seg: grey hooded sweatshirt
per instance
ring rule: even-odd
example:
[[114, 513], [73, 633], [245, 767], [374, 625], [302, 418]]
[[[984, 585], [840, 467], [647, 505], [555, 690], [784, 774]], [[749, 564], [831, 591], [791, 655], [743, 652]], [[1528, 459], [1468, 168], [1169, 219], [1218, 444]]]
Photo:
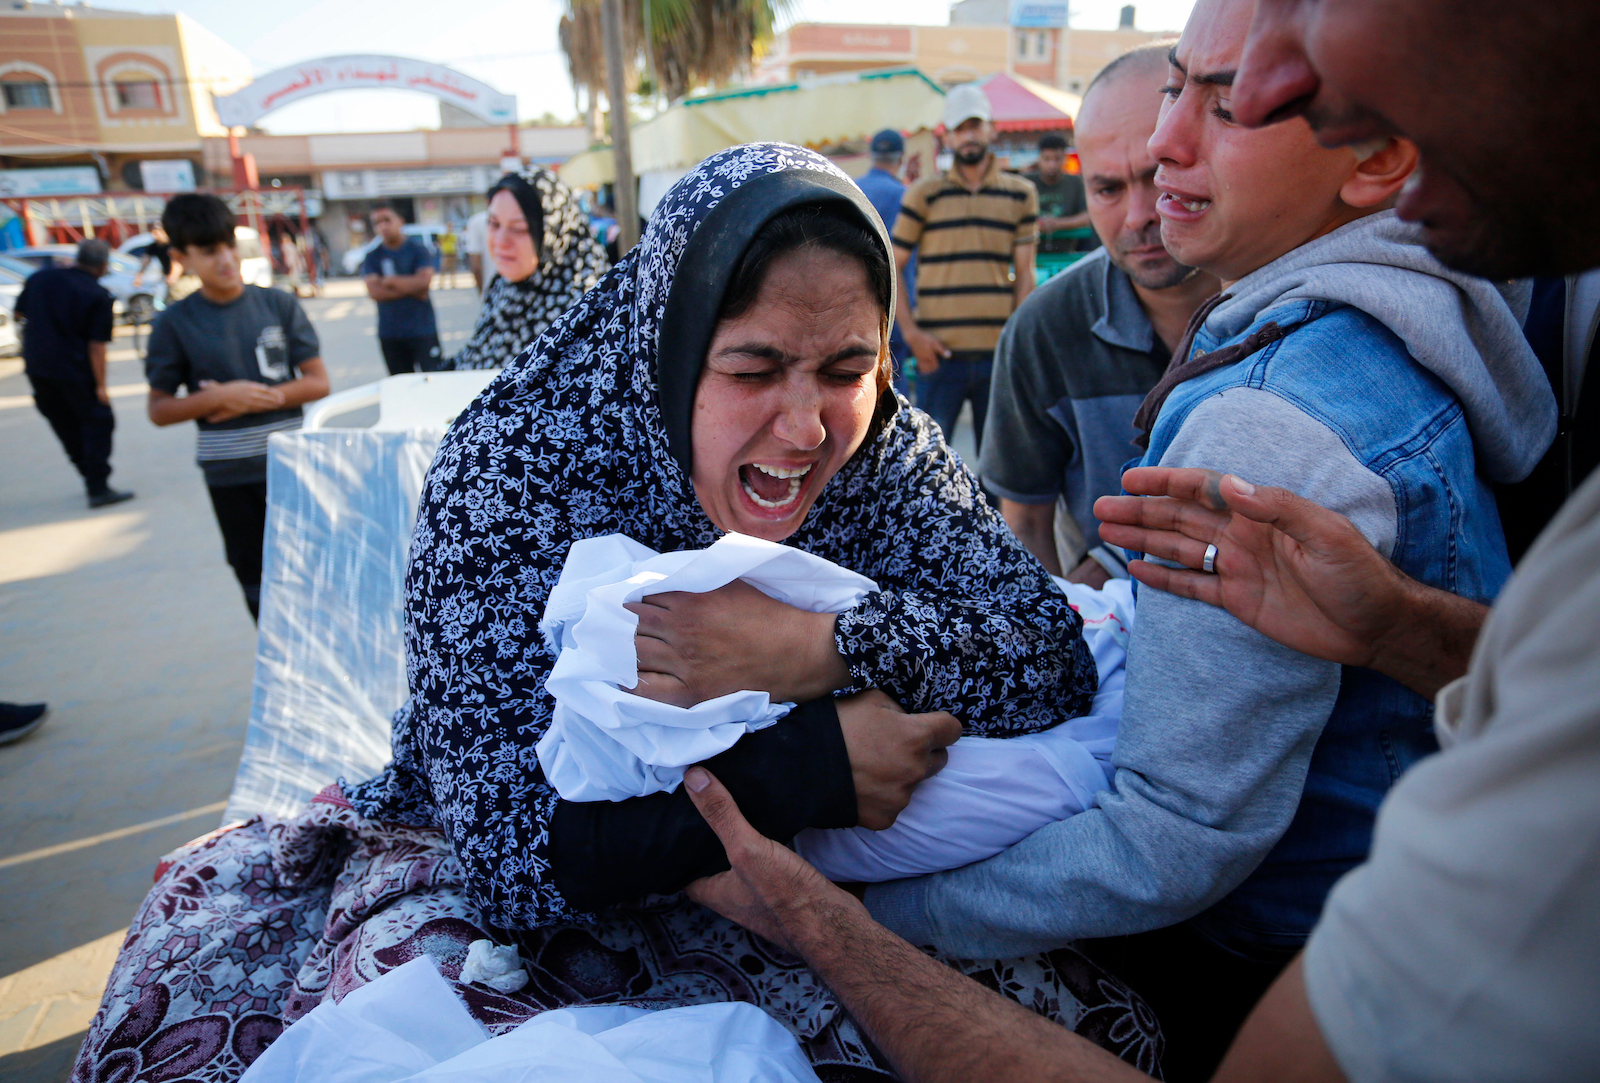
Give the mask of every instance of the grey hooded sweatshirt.
[[[1172, 925], [1206, 911], [1248, 878], [1282, 837], [1299, 807], [1313, 751], [1340, 693], [1341, 667], [1279, 646], [1214, 607], [1143, 587], [1139, 594], [1112, 785], [1087, 812], [1044, 828], [996, 857], [951, 872], [872, 887], [865, 898], [873, 916], [909, 940], [964, 957], [994, 958], [1047, 950], [1077, 939], [1132, 934]], [[1427, 254], [1415, 230], [1390, 211], [1368, 216], [1302, 246], [1239, 281], [1208, 318], [1205, 329], [1217, 342], [1235, 336], [1281, 305], [1313, 299], [1344, 303], [1367, 313], [1399, 337], [1414, 360], [1444, 383], [1462, 404], [1479, 469], [1494, 480], [1515, 480], [1530, 471], [1554, 436], [1555, 400], [1519, 325], [1527, 291], [1453, 273]], [[1269, 389], [1247, 386], [1212, 395], [1194, 406], [1159, 461], [1161, 465], [1207, 467], [1290, 489], [1349, 517], [1381, 552], [1389, 555], [1397, 537], [1399, 492], [1352, 453], [1338, 432]], [[1279, 343], [1279, 353], [1296, 349], [1295, 332]]]

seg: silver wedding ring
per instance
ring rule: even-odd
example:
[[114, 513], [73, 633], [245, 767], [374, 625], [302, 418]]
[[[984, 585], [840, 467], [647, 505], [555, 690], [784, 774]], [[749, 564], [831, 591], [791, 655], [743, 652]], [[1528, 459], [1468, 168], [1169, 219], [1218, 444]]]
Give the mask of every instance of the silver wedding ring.
[[1202, 562], [1202, 571], [1209, 574], [1215, 574], [1215, 563], [1218, 552], [1217, 546], [1213, 543], [1207, 545]]

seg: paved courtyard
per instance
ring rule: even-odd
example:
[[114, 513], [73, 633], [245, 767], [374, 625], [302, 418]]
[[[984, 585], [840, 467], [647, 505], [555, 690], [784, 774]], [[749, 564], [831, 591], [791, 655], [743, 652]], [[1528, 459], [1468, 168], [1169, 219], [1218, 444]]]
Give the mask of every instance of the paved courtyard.
[[[193, 452], [193, 425], [156, 429], [144, 415], [146, 388], [135, 337], [122, 328], [110, 351], [109, 382], [117, 417], [112, 484], [136, 491], [138, 499], [101, 511], [86, 510], [80, 482], [32, 400], [19, 359], [0, 359], [0, 701], [48, 701], [52, 712], [45, 726], [24, 741], [0, 748], [0, 1035], [0, 1083], [52, 1083], [65, 1077], [133, 911], [147, 889], [158, 856], [216, 826], [237, 764], [250, 705], [255, 632], [229, 568]], [[375, 335], [375, 311], [358, 280], [338, 279], [305, 306], [319, 334], [335, 391], [372, 381], [385, 375]], [[477, 300], [469, 287], [434, 292], [446, 354], [457, 351], [470, 333]]]

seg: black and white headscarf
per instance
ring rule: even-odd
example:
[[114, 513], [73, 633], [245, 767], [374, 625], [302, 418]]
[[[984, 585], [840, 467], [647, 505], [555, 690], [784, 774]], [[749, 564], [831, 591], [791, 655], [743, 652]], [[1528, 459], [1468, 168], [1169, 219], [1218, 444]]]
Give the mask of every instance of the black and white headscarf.
[[595, 239], [590, 223], [570, 189], [546, 169], [529, 168], [501, 179], [489, 194], [505, 187], [522, 203], [530, 224], [535, 220], [528, 203], [536, 198], [544, 225], [538, 240], [539, 264], [531, 276], [517, 283], [495, 274], [485, 294], [472, 337], [446, 367], [457, 370], [499, 368], [507, 364], [601, 280], [609, 265], [603, 246]]
[[[410, 701], [395, 717], [392, 764], [377, 778], [347, 791], [358, 811], [372, 820], [444, 826], [486, 919], [507, 930], [594, 918], [573, 911], [548, 876], [548, 827], [558, 798], [541, 773], [534, 747], [550, 722], [554, 702], [543, 686], [553, 664], [536, 627], [572, 540], [621, 531], [662, 552], [708, 547], [719, 534], [696, 500], [686, 462], [692, 396], [728, 273], [760, 226], [783, 209], [808, 202], [842, 204], [890, 244], [861, 192], [825, 158], [796, 146], [768, 143], [735, 147], [712, 156], [679, 182], [654, 211], [641, 244], [505, 370], [457, 420], [444, 439], [425, 481], [407, 576], [406, 644]], [[1039, 563], [1016, 541], [929, 418], [898, 397], [884, 400], [876, 430], [824, 488], [801, 528], [786, 543], [860, 572], [883, 588], [838, 618], [836, 641], [859, 688], [880, 687], [911, 711], [951, 710], [972, 735], [1008, 736], [1045, 730], [1088, 709], [1099, 680], [1077, 617]]]

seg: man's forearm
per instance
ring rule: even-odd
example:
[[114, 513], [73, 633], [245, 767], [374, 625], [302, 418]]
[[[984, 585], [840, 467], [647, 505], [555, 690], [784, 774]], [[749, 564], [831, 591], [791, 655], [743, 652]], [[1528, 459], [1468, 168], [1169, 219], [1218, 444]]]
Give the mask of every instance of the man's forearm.
[[791, 942], [909, 1083], [941, 1083], [979, 1079], [998, 1081], [1017, 1080], [1133, 1081], [1150, 1078], [1070, 1031], [1019, 1006], [926, 955], [880, 925], [841, 893], [840, 897], [812, 900], [792, 910]]
[[147, 408], [147, 413], [152, 423], [161, 427], [185, 422], [208, 416], [223, 408], [223, 394], [216, 388], [207, 388], [181, 397], [152, 391]]
[[326, 397], [329, 392], [329, 381], [325, 374], [308, 374], [275, 387], [283, 396], [283, 407], [297, 406]]
[[1017, 538], [1044, 566], [1053, 575], [1065, 575], [1056, 550], [1054, 531], [1054, 504], [1033, 505], [1001, 498], [1001, 515]]
[[1036, 286], [1036, 246], [1030, 243], [1016, 247], [1014, 255], [1014, 282], [1013, 287], [1014, 299], [1013, 310], [1024, 302]]
[[903, 336], [916, 333], [920, 330], [913, 314], [913, 307], [904, 262], [897, 261], [898, 265], [896, 269], [897, 289], [895, 304], [895, 319]]
[[107, 343], [91, 341], [88, 345], [88, 354], [91, 368], [96, 388], [105, 388], [107, 381]]
[[421, 269], [411, 275], [399, 276], [395, 281], [398, 295], [420, 299], [427, 299], [435, 272], [432, 267]]
[[1394, 627], [1374, 647], [1371, 667], [1423, 695], [1431, 698], [1445, 685], [1466, 674], [1474, 648], [1490, 609], [1480, 603], [1407, 579], [1404, 603]]

